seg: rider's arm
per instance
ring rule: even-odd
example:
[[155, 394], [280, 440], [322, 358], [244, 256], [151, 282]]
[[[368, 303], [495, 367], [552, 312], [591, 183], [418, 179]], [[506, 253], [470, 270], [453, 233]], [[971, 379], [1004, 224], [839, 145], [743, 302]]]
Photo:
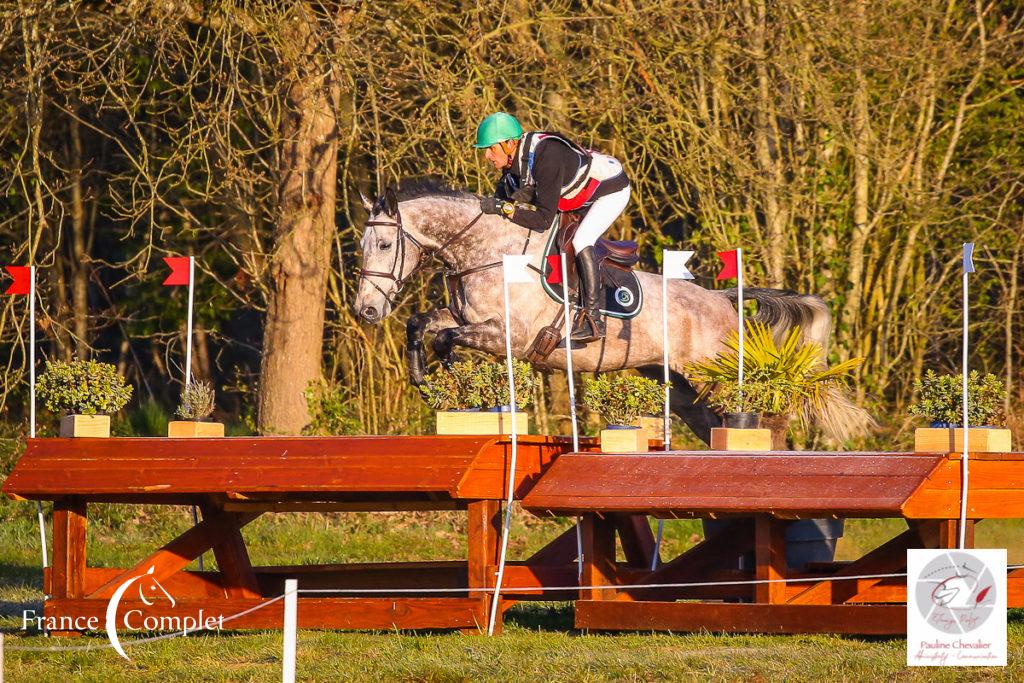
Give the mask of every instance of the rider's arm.
[[563, 180], [567, 173], [574, 173], [579, 167], [579, 156], [567, 146], [556, 141], [544, 141], [537, 146], [533, 168], [533, 175], [536, 185], [535, 199], [531, 204], [517, 203], [514, 213], [509, 218], [516, 224], [538, 231], [545, 231], [551, 226], [557, 212]]

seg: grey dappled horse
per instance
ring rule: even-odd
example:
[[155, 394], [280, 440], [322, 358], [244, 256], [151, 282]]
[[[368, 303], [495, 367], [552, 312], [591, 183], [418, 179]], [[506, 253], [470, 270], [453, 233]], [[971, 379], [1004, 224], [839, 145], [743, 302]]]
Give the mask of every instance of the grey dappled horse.
[[[449, 359], [456, 345], [479, 350], [499, 357], [505, 355], [501, 257], [505, 254], [531, 254], [533, 265], [540, 269], [546, 237], [497, 216], [481, 215], [478, 195], [447, 189], [433, 182], [419, 182], [389, 189], [375, 202], [362, 198], [370, 215], [362, 239], [362, 270], [354, 310], [367, 322], [377, 324], [390, 314], [405, 283], [436, 257], [449, 271], [461, 275], [453, 305], [415, 314], [407, 322], [410, 381], [419, 385], [425, 372], [424, 334], [434, 334], [433, 349], [443, 362]], [[668, 281], [670, 345], [671, 408], [704, 442], [710, 442], [710, 429], [721, 424], [719, 416], [696, 399], [697, 393], [682, 373], [686, 363], [711, 356], [723, 348], [723, 341], [736, 327], [735, 290], [708, 290], [686, 280]], [[603, 371], [635, 368], [645, 375], [662, 379], [662, 287], [660, 275], [638, 271], [645, 301], [642, 312], [632, 319], [607, 318], [607, 337], [573, 352], [574, 370]], [[772, 289], [745, 289], [745, 298], [758, 301], [757, 319], [769, 324], [777, 336], [799, 324], [805, 337], [827, 348], [831, 327], [830, 311], [820, 297]], [[514, 356], [523, 358], [541, 327], [551, 323], [561, 307], [542, 290], [538, 275], [536, 283], [511, 286], [511, 336]], [[840, 438], [864, 423], [865, 412], [848, 401], [838, 401], [829, 420]], [[549, 368], [566, 368], [565, 348], [555, 350], [543, 364]]]

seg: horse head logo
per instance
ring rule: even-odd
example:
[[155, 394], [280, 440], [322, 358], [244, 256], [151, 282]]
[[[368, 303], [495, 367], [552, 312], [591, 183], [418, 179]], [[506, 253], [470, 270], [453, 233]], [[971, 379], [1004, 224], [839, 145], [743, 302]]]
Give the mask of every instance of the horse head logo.
[[176, 601], [157, 579], [155, 575], [155, 566], [151, 566], [146, 573], [128, 579], [118, 586], [108, 603], [105, 618], [105, 625], [108, 637], [113, 647], [118, 654], [127, 660], [128, 658], [119, 641], [116, 628], [116, 619], [117, 609], [123, 596], [133, 585], [137, 584], [139, 599], [144, 605], [151, 606], [162, 594], [170, 603], [171, 607], [176, 606]]

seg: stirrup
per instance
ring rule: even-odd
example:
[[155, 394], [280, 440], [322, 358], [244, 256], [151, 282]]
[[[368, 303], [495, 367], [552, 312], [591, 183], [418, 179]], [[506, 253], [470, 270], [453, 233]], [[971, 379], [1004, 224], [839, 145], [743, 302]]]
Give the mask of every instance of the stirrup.
[[579, 313], [570, 335], [571, 340], [575, 342], [587, 343], [601, 339], [605, 336], [605, 326], [599, 312], [586, 309], [582, 309]]

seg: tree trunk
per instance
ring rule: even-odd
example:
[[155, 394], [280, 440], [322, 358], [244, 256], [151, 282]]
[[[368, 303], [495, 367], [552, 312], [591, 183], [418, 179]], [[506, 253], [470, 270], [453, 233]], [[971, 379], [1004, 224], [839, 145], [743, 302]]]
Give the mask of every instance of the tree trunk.
[[321, 374], [326, 289], [335, 221], [339, 85], [329, 65], [318, 69], [312, 25], [299, 15], [289, 25], [295, 57], [290, 73], [286, 74], [281, 147], [281, 175], [278, 194], [278, 215], [270, 273], [270, 290], [264, 333], [258, 406], [258, 426], [261, 433], [298, 434], [310, 419], [303, 390]]
[[83, 164], [82, 143], [78, 119], [71, 116], [70, 125], [72, 158], [71, 207], [71, 219], [72, 229], [71, 280], [72, 314], [76, 357], [81, 360], [87, 360], [89, 355], [88, 322], [88, 278], [86, 225], [87, 221], [84, 194]]

